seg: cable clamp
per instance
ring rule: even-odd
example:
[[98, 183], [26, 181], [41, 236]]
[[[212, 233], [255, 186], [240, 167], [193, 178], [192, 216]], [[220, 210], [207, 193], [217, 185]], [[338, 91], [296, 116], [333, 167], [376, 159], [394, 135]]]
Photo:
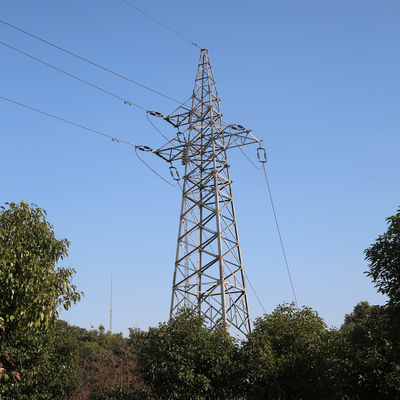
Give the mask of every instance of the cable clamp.
[[266, 163], [267, 161], [267, 155], [265, 149], [263, 147], [259, 147], [257, 150], [257, 156], [260, 162], [262, 163]]

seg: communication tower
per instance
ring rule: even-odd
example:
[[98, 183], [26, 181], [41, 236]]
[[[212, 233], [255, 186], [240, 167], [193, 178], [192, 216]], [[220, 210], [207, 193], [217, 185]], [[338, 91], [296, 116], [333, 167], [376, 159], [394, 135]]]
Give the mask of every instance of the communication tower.
[[112, 271], [111, 273], [111, 282], [110, 299], [110, 329], [109, 329], [112, 334]]

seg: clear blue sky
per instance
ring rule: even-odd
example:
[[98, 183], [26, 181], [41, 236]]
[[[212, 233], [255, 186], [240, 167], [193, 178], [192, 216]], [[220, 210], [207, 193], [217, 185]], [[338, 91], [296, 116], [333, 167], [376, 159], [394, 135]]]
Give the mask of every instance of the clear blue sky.
[[[363, 273], [367, 268], [363, 252], [386, 228], [385, 218], [395, 213], [400, 205], [400, 53], [400, 4], [399, 0], [371, 1], [367, 0], [237, 1], [131, 1], [133, 5], [209, 51], [225, 121], [251, 128], [255, 136], [262, 140], [268, 155], [267, 172], [298, 303], [317, 310], [329, 326], [339, 326], [359, 300], [381, 305], [387, 300], [377, 293], [369, 279]], [[1, 168], [0, 203], [26, 201], [45, 209], [58, 237], [71, 240], [69, 257], [59, 265], [76, 268], [74, 283], [85, 292], [85, 299], [62, 317], [72, 324], [85, 327], [109, 326], [111, 270], [113, 275], [113, 331], [127, 333], [128, 327], [148, 328], [168, 319], [180, 205], [180, 190], [167, 185], [136, 158], [134, 148], [0, 99]], [[191, 96], [200, 50], [120, 0], [16, 1], [0, 2], [0, 19], [175, 99], [184, 101]], [[157, 148], [166, 142], [147, 121], [146, 113], [0, 44], [1, 96], [120, 139]], [[279, 304], [294, 301], [263, 176], [236, 150], [229, 153], [236, 209], [245, 270], [267, 313]], [[147, 109], [169, 114], [177, 107], [174, 102], [68, 55], [0, 22], [0, 41], [16, 48]], [[144, 160], [164, 177], [169, 178], [168, 165], [146, 154]], [[262, 315], [263, 310], [249, 287], [250, 311], [252, 318]], [[170, 137], [175, 134], [161, 121], [155, 121], [164, 134]], [[245, 152], [255, 161], [257, 149], [248, 147]]]

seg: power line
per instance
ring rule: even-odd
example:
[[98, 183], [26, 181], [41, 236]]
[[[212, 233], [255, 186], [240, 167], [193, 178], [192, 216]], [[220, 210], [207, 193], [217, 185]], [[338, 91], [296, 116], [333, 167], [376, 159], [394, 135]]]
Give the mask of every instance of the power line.
[[148, 120], [151, 124], [158, 132], [162, 137], [168, 141], [171, 140], [167, 138], [155, 125], [150, 119], [149, 117], [149, 113], [147, 111], [146, 115]]
[[[128, 78], [63, 48], [32, 34], [2, 20], [0, 22], [53, 47], [77, 58], [139, 86], [155, 93], [180, 104], [181, 102]], [[171, 186], [175, 186], [162, 177], [140, 158], [137, 153], [137, 149], [143, 149], [143, 147], [131, 143], [114, 137], [81, 125], [70, 121], [45, 112], [23, 104], [1, 96], [0, 97], [2, 99], [56, 119], [109, 138], [115, 141], [134, 146], [136, 154], [141, 161], [154, 173], [160, 178]], [[14, 50], [39, 62], [82, 82], [91, 86], [123, 101], [127, 104], [135, 106], [147, 112], [150, 111], [123, 98], [86, 81], [56, 67], [13, 47], [1, 41], [1, 44]], [[286, 256], [275, 211], [264, 164], [263, 168], [268, 189], [272, 207], [278, 232], [285, 261], [295, 301], [297, 306], [297, 300]], [[193, 45], [201, 49], [198, 45], [154, 18], [142, 11], [125, 0], [121, 0], [125, 3], [148, 17]], [[242, 150], [240, 149], [247, 159], [258, 169]], [[253, 290], [262, 307], [262, 305], [253, 287]], [[160, 131], [156, 128], [163, 137], [167, 139]]]
[[175, 185], [171, 183], [164, 178], [153, 169], [138, 155], [137, 150], [141, 148], [138, 145], [137, 147], [136, 145], [135, 150], [136, 155], [143, 164], [147, 167], [156, 175], [165, 182], [171, 186], [177, 186], [178, 182]]
[[0, 98], [7, 101], [37, 112], [53, 118], [67, 123], [81, 128], [95, 133], [112, 139], [112, 141], [120, 142], [134, 147], [136, 148], [141, 146], [139, 146], [124, 140], [120, 139], [118, 139], [112, 136], [92, 129], [76, 123], [70, 121], [56, 116], [51, 114], [34, 108], [26, 105], [7, 98], [2, 96], [0, 96]]
[[262, 168], [262, 167], [260, 168], [256, 166], [253, 162], [247, 155], [240, 146], [239, 148], [242, 153], [246, 158], [256, 169], [261, 170]]
[[201, 49], [201, 47], [196, 44], [177, 32], [167, 26], [141, 10], [127, 1], [125, 0], [121, 0], [125, 3], [131, 7], [135, 9], [146, 16], [159, 24], [169, 30], [175, 34], [179, 36], [193, 45]]
[[145, 111], [150, 111], [145, 108], [131, 102], [119, 96], [112, 93], [93, 84], [78, 77], [67, 72], [48, 63], [41, 60], [22, 51], [5, 43], [0, 41], [0, 45], [1, 44], [22, 54], [41, 63], [54, 69], [75, 79], [86, 84], [114, 97], [115, 97], [123, 101], [127, 104], [137, 107]]
[[108, 72], [137, 85], [175, 102], [182, 104], [181, 102], [146, 86], [141, 84], [122, 75], [104, 67], [87, 59], [69, 51], [41, 38], [21, 29], [2, 20], [0, 22], [21, 32], [45, 43], [66, 53], [86, 62]]
[[239, 146], [239, 148], [242, 152], [242, 153], [255, 168], [259, 170], [263, 169], [265, 177], [267, 187], [273, 212], [276, 225], [284, 258], [289, 279], [297, 308], [298, 306], [297, 300], [296, 296], [293, 283], [291, 276], [286, 254], [284, 247], [276, 214], [274, 205], [270, 188], [266, 172], [265, 166], [266, 160], [267, 162], [265, 150], [261, 148], [258, 150], [264, 150], [264, 154], [265, 160], [260, 159], [260, 153], [257, 154], [262, 165], [262, 168], [257, 167], [252, 161], [244, 152]]
[[264, 163], [263, 165], [263, 169], [267, 186], [271, 203], [274, 216], [278, 233], [282, 250], [287, 270], [292, 290], [297, 308], [298, 308], [298, 305], [296, 296], [293, 283], [292, 280], [288, 263], [283, 243], [277, 218], [273, 201], [269, 184], [266, 172], [265, 165]]
[[246, 278], [250, 285], [258, 301], [264, 312], [264, 314], [266, 314], [265, 307], [264, 309], [263, 305], [260, 300], [253, 286], [250, 281], [250, 280], [247, 275], [245, 271], [245, 274]]
[[2, 96], [0, 96], [0, 99], [2, 99], [12, 103], [23, 107], [42, 114], [64, 122], [95, 133], [109, 138], [114, 142], [123, 143], [135, 147], [135, 152], [140, 161], [156, 175], [165, 182], [172, 186], [177, 186], [172, 184], [165, 179], [154, 170], [138, 155], [137, 150], [149, 152], [154, 152], [152, 149], [146, 146], [136, 145], [132, 143], [112, 136], [98, 131], [84, 126], [70, 121], [56, 116], [54, 115], [37, 109], [15, 101]]

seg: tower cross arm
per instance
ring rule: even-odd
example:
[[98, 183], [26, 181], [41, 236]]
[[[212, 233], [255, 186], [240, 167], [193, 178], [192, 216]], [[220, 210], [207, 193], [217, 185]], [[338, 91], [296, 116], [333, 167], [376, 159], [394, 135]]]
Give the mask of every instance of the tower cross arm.
[[246, 129], [240, 125], [232, 125], [224, 124], [224, 128], [219, 135], [217, 135], [218, 139], [221, 137], [224, 142], [226, 149], [230, 148], [239, 147], [244, 145], [257, 143], [260, 145], [262, 140], [257, 139], [251, 132], [253, 131]]
[[[214, 124], [212, 128], [210, 127], [206, 128], [207, 133], [199, 133], [193, 137], [188, 137], [184, 134], [180, 132], [170, 141], [160, 148], [153, 151], [158, 156], [168, 162], [172, 162], [180, 160], [187, 155], [186, 149], [190, 148], [192, 156], [200, 155], [214, 141], [217, 149], [220, 150], [224, 150], [228, 149], [256, 143], [260, 145], [262, 140], [257, 139], [251, 132], [251, 130], [246, 129], [240, 125], [229, 125], [223, 123], [221, 129], [216, 129], [218, 124]], [[192, 134], [197, 131], [195, 129], [191, 130]]]

